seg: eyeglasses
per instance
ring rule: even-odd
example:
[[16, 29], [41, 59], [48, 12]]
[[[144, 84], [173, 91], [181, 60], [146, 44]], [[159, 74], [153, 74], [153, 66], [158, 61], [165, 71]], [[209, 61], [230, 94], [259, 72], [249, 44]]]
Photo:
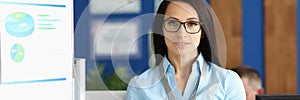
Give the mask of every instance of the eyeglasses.
[[182, 23], [187, 33], [194, 34], [195, 34], [199, 32], [201, 28], [200, 24], [201, 25], [202, 24], [198, 21], [191, 21], [181, 22], [174, 18], [169, 18], [165, 20], [164, 21], [163, 25], [165, 30], [169, 32], [179, 32], [177, 31], [181, 28], [180, 27]]

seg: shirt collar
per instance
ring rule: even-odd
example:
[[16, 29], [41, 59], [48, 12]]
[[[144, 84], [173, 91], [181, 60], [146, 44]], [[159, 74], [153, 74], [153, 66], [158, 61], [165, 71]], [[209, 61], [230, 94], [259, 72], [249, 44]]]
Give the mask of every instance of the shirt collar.
[[[198, 65], [196, 66], [200, 66], [196, 68], [200, 68], [200, 71], [201, 73], [203, 68], [201, 67], [203, 67], [204, 59], [201, 53], [200, 53], [197, 58], [195, 62], [193, 64], [194, 67], [196, 63]], [[164, 73], [165, 73], [169, 70], [172, 65], [171, 64], [167, 58], [166, 55], [165, 55], [163, 59], [163, 63]], [[174, 69], [173, 67], [172, 69]]]

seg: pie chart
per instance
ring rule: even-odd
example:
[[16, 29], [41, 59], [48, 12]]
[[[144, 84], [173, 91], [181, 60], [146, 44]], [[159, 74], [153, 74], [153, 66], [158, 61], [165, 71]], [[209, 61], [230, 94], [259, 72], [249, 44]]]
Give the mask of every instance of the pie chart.
[[11, 47], [10, 54], [12, 61], [16, 63], [19, 63], [23, 60], [25, 53], [23, 46], [20, 44], [17, 43], [15, 44]]
[[8, 33], [13, 36], [18, 37], [25, 37], [31, 34], [34, 30], [34, 21], [33, 17], [26, 13], [22, 12], [15, 12], [10, 14], [6, 17], [5, 22], [5, 28]]

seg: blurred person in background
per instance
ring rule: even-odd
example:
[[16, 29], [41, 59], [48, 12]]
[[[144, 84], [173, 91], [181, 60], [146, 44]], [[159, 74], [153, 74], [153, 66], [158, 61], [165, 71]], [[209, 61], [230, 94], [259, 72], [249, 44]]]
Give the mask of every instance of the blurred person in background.
[[235, 72], [239, 75], [242, 80], [246, 93], [247, 100], [255, 100], [255, 95], [265, 94], [264, 93], [264, 89], [262, 87], [262, 83], [261, 78], [258, 72], [254, 69], [250, 67], [242, 65], [243, 66], [237, 66], [232, 69]]

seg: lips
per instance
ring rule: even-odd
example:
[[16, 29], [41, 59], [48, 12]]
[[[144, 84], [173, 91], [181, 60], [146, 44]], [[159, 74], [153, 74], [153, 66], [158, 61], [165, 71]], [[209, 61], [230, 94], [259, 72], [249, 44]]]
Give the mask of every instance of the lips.
[[183, 42], [175, 42], [173, 43], [177, 46], [175, 47], [182, 48], [186, 47], [191, 43]]

